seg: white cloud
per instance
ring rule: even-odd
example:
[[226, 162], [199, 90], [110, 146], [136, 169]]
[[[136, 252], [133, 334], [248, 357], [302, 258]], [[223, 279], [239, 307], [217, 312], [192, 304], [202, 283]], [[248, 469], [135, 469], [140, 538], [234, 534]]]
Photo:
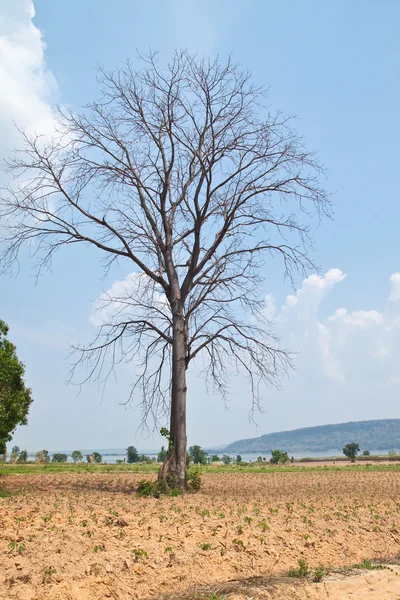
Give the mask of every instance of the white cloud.
[[46, 67], [45, 58], [45, 44], [40, 31], [32, 22], [35, 13], [33, 2], [29, 0], [0, 0], [0, 136], [1, 142], [0, 157], [4, 158], [9, 150], [18, 143], [18, 133], [14, 125], [25, 128], [27, 132], [46, 134], [52, 132], [54, 127], [54, 117], [51, 104], [52, 98], [57, 89], [54, 77]]
[[[275, 312], [278, 330], [284, 346], [299, 352], [296, 361], [297, 371], [306, 377], [311, 377], [314, 381], [320, 378], [327, 378], [331, 381], [357, 386], [361, 390], [364, 384], [363, 379], [374, 380], [375, 385], [397, 381], [400, 344], [398, 329], [400, 322], [400, 312], [388, 307], [382, 310], [370, 309], [349, 310], [343, 307], [337, 309], [328, 317], [322, 318], [319, 313], [321, 305], [326, 296], [347, 276], [338, 269], [332, 269], [322, 276], [312, 275], [305, 279], [299, 290], [293, 295], [289, 295], [280, 310]], [[392, 302], [400, 300], [400, 273], [395, 273], [390, 277], [391, 293], [388, 299]]]
[[106, 323], [117, 323], [125, 319], [142, 317], [150, 319], [154, 322], [163, 317], [161, 313], [168, 314], [168, 309], [165, 296], [157, 287], [153, 286], [149, 277], [142, 273], [132, 272], [126, 276], [123, 280], [118, 280], [113, 283], [110, 288], [101, 294], [96, 300], [94, 304], [90, 319], [93, 325], [100, 326]]
[[390, 301], [395, 302], [400, 301], [400, 272], [395, 272], [397, 273], [392, 274], [390, 278], [391, 288], [391, 293], [389, 299]]
[[331, 348], [331, 332], [322, 324], [318, 322], [319, 338], [322, 360], [322, 367], [329, 379], [339, 381], [345, 381], [345, 377], [341, 371], [341, 364], [339, 360], [332, 355]]
[[345, 308], [341, 308], [336, 310], [334, 314], [328, 318], [329, 320], [335, 322], [340, 323], [349, 327], [356, 327], [363, 328], [377, 326], [382, 326], [384, 323], [384, 316], [375, 310], [359, 310], [349, 313]]
[[271, 294], [267, 294], [264, 299], [264, 308], [263, 312], [264, 316], [268, 321], [272, 321], [274, 319], [276, 311], [276, 307], [275, 300], [274, 296]]

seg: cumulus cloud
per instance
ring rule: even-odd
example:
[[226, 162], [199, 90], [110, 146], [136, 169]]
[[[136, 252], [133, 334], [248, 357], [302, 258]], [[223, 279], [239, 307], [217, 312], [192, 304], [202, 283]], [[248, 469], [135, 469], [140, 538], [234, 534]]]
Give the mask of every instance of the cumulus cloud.
[[45, 57], [45, 44], [40, 30], [34, 25], [32, 20], [35, 14], [33, 2], [29, 0], [0, 0], [0, 137], [1, 141], [0, 158], [4, 158], [9, 150], [18, 143], [18, 133], [15, 126], [22, 127], [29, 133], [39, 133], [46, 134], [52, 132], [54, 128], [54, 117], [52, 107], [52, 100], [57, 89], [55, 79], [46, 66]]
[[[312, 376], [313, 380], [321, 377], [339, 383], [360, 384], [360, 378], [369, 379], [376, 378], [376, 382], [395, 382], [399, 376], [398, 358], [400, 347], [400, 342], [398, 329], [400, 325], [400, 313], [388, 305], [381, 310], [361, 308], [351, 311], [343, 307], [338, 308], [330, 315], [323, 317], [320, 310], [324, 300], [333, 289], [345, 279], [346, 275], [340, 269], [332, 269], [322, 276], [314, 274], [304, 280], [302, 285], [295, 294], [288, 295], [284, 304], [279, 310], [274, 310], [275, 320], [283, 345], [299, 353], [295, 361], [298, 369], [303, 375]], [[391, 290], [388, 302], [392, 303], [400, 300], [400, 273], [395, 273], [389, 278]], [[266, 307], [269, 302], [269, 295], [266, 299]]]
[[400, 272], [395, 272], [397, 273], [392, 274], [390, 278], [391, 288], [391, 293], [389, 299], [392, 302], [396, 302], [400, 301]]
[[168, 317], [168, 309], [165, 295], [155, 286], [148, 276], [142, 273], [132, 272], [123, 279], [114, 281], [110, 288], [99, 295], [94, 304], [90, 319], [93, 325], [98, 326], [105, 324], [116, 324], [124, 320], [139, 318], [151, 318], [153, 322], [163, 318], [163, 314]]

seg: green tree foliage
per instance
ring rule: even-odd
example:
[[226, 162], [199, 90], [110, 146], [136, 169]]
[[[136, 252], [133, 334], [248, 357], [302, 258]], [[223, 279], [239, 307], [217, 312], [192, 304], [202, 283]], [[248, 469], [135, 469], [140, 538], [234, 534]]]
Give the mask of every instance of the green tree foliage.
[[74, 450], [71, 455], [72, 459], [75, 463], [84, 461], [83, 460], [83, 457], [82, 452], [78, 450]]
[[52, 458], [52, 462], [63, 463], [63, 462], [67, 462], [68, 457], [67, 454], [61, 453], [55, 453]]
[[19, 456], [20, 450], [19, 446], [14, 446], [11, 451], [10, 457], [10, 461], [12, 462], [16, 462]]
[[290, 460], [289, 457], [288, 453], [280, 450], [276, 449], [271, 451], [271, 457], [270, 462], [273, 464], [284, 464]]
[[19, 462], [23, 463], [27, 462], [28, 456], [27, 450], [23, 450], [19, 452], [18, 461]]
[[238, 454], [236, 458], [236, 464], [240, 464], [242, 461], [242, 459], [241, 455]]
[[129, 446], [126, 451], [127, 453], [127, 462], [130, 463], [134, 463], [139, 462], [140, 458], [139, 454], [138, 453], [136, 447], [132, 446]]
[[354, 443], [349, 443], [344, 446], [343, 450], [343, 454], [353, 462], [354, 462], [358, 452], [360, 451], [359, 445], [360, 444], [352, 442]]
[[50, 459], [48, 450], [41, 450], [36, 453], [36, 462], [41, 463], [46, 463], [50, 462]]
[[211, 462], [219, 462], [221, 460], [219, 456], [215, 454], [214, 454], [209, 458], [211, 458]]
[[222, 462], [226, 465], [231, 463], [232, 462], [232, 458], [229, 455], [225, 454], [224, 454], [221, 459]]
[[157, 456], [157, 462], [164, 462], [167, 455], [167, 451], [165, 450], [164, 446], [162, 446], [160, 451]]
[[17, 426], [27, 424], [27, 418], [30, 405], [32, 401], [31, 390], [25, 386], [25, 383], [23, 378], [25, 369], [23, 363], [18, 360], [15, 346], [7, 339], [8, 327], [4, 321], [0, 320], [0, 455], [6, 451], [6, 443], [12, 439], [12, 436]]
[[363, 452], [363, 456], [370, 456], [370, 451], [368, 450], [364, 450]]
[[190, 447], [188, 451], [191, 462], [195, 464], [206, 464], [207, 460], [207, 453], [203, 451], [199, 445], [194, 445]]
[[102, 455], [98, 452], [94, 452], [90, 455], [87, 455], [86, 458], [88, 463], [101, 463], [102, 461]]

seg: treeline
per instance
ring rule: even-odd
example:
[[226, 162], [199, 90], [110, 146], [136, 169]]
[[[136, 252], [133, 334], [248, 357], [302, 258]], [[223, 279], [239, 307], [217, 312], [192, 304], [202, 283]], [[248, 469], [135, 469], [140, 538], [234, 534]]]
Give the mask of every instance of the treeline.
[[[68, 455], [65, 453], [54, 453], [51, 457], [48, 450], [44, 449], [37, 452], [36, 453], [34, 462], [44, 464], [52, 462], [53, 463], [66, 463], [68, 460]], [[85, 456], [78, 450], [74, 450], [71, 454], [72, 461], [75, 463], [79, 463], [85, 460], [89, 463], [102, 463], [102, 455], [98, 452], [94, 452]], [[10, 463], [23, 463], [32, 462], [34, 461], [28, 461], [28, 450], [22, 450], [17, 446], [13, 446], [10, 456]], [[2, 461], [6, 463], [7, 457], [7, 452], [0, 456]]]

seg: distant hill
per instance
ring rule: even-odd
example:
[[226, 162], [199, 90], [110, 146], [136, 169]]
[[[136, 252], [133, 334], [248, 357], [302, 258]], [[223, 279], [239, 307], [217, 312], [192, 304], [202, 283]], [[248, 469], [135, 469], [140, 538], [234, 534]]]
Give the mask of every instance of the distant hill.
[[304, 428], [288, 431], [265, 434], [259, 437], [235, 441], [227, 446], [223, 451], [230, 453], [249, 453], [253, 452], [268, 453], [273, 449], [277, 448], [290, 453], [308, 452], [307, 453], [336, 450], [341, 452], [345, 444], [352, 442], [359, 443], [361, 449], [380, 450], [400, 449], [400, 419], [383, 419], [381, 420], [361, 421], [311, 427]]

